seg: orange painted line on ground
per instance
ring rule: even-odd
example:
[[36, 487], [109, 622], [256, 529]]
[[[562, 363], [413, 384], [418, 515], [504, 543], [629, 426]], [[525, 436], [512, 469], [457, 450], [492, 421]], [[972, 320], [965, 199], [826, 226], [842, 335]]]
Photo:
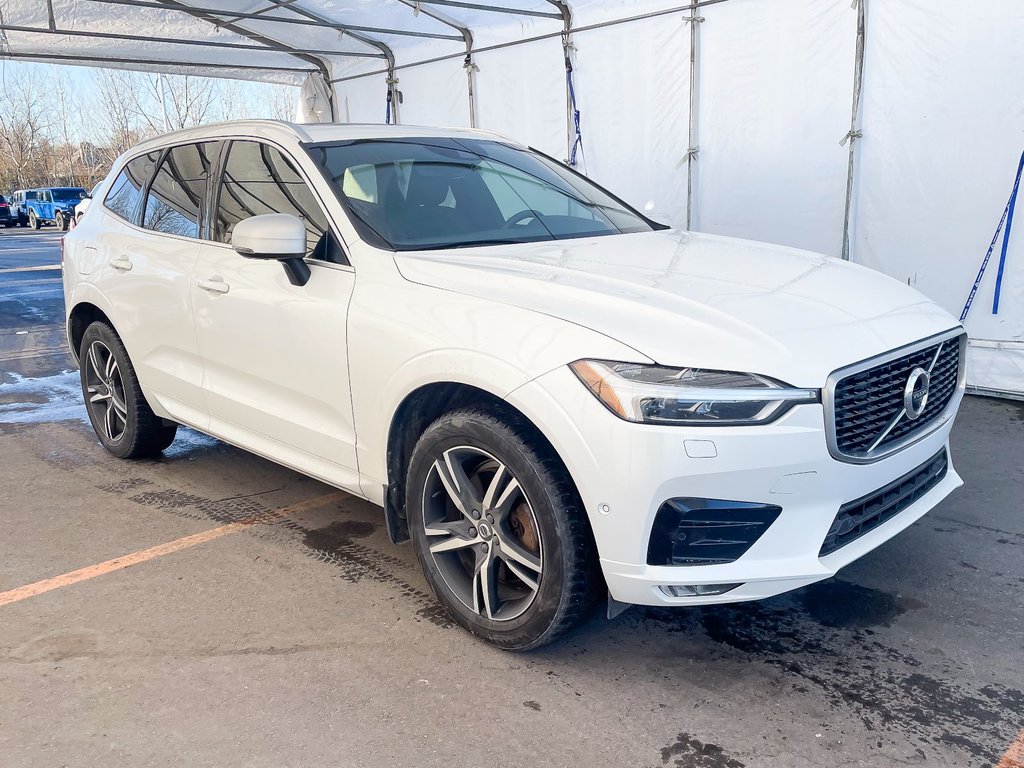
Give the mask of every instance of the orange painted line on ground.
[[0, 593], [0, 607], [100, 576], [220, 538], [243, 530], [253, 525], [270, 522], [277, 518], [320, 507], [350, 495], [340, 491], [321, 496], [283, 508], [262, 513], [238, 522], [228, 524], [119, 557], [100, 563]]
[[1022, 729], [1015, 740], [1010, 745], [994, 768], [1024, 768], [1024, 729]]

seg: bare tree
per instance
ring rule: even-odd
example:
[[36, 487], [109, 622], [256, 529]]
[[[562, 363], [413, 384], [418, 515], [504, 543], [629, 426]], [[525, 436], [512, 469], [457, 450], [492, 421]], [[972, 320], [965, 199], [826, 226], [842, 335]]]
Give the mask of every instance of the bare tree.
[[96, 126], [96, 135], [92, 138], [100, 152], [101, 160], [108, 165], [119, 155], [135, 144], [143, 137], [158, 132], [154, 126], [140, 124], [138, 113], [138, 76], [122, 70], [104, 69], [95, 71], [93, 79], [99, 95], [94, 111], [94, 118], [91, 122]]
[[46, 155], [49, 149], [47, 136], [50, 126], [50, 120], [41, 91], [29, 88], [0, 90], [0, 155], [2, 159], [1, 173], [6, 186], [20, 188], [28, 185], [30, 181], [45, 175], [46, 167]]

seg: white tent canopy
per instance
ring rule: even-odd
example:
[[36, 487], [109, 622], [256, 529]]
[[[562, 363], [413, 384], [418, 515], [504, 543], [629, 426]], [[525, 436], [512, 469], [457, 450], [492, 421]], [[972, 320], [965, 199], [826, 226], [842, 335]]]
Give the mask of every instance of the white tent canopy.
[[[959, 316], [1010, 194], [1024, 139], [1024, 2], [988, 0], [965, 9], [955, 0], [710, 0], [690, 5], [664, 0], [503, 0], [494, 3], [446, 0], [0, 0], [0, 57], [303, 84], [306, 119], [476, 126], [504, 133], [574, 164], [654, 217], [673, 225], [791, 245], [851, 259], [907, 281]], [[1016, 222], [1003, 259], [999, 239], [965, 324], [970, 332], [969, 383], [982, 389], [1024, 395], [1024, 222]], [[993, 306], [1000, 271], [998, 312]]]

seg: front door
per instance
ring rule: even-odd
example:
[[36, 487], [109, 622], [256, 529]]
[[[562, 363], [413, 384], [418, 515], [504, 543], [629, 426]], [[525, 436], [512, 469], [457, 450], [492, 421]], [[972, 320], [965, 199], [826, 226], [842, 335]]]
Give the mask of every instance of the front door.
[[[210, 431], [227, 440], [340, 486], [359, 489], [347, 361], [346, 318], [355, 276], [344, 257], [316, 195], [283, 152], [269, 145], [252, 141], [231, 142], [214, 202], [209, 241], [203, 244], [191, 278], [194, 321], [205, 373], [204, 383], [211, 416]], [[233, 226], [240, 220], [264, 213], [288, 213], [300, 217], [307, 225], [308, 259], [313, 274], [305, 286], [292, 285], [278, 262], [243, 258], [228, 245]]]

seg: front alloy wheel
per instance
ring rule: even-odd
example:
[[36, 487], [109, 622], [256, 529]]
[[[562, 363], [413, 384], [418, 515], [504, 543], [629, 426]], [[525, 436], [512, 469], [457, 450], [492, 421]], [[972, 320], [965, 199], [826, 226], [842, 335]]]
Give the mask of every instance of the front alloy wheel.
[[501, 405], [460, 409], [441, 416], [420, 435], [409, 461], [405, 489], [409, 530], [418, 559], [434, 594], [456, 623], [499, 648], [524, 651], [546, 644], [586, 619], [602, 587], [593, 538], [577, 492], [562, 462], [541, 434], [521, 415]]
[[507, 621], [522, 615], [536, 597], [542, 574], [541, 542], [536, 518], [519, 482], [505, 465], [483, 450], [470, 446], [447, 449], [431, 468], [424, 491], [423, 508], [423, 526], [432, 559], [447, 586], [466, 608], [491, 621]]

